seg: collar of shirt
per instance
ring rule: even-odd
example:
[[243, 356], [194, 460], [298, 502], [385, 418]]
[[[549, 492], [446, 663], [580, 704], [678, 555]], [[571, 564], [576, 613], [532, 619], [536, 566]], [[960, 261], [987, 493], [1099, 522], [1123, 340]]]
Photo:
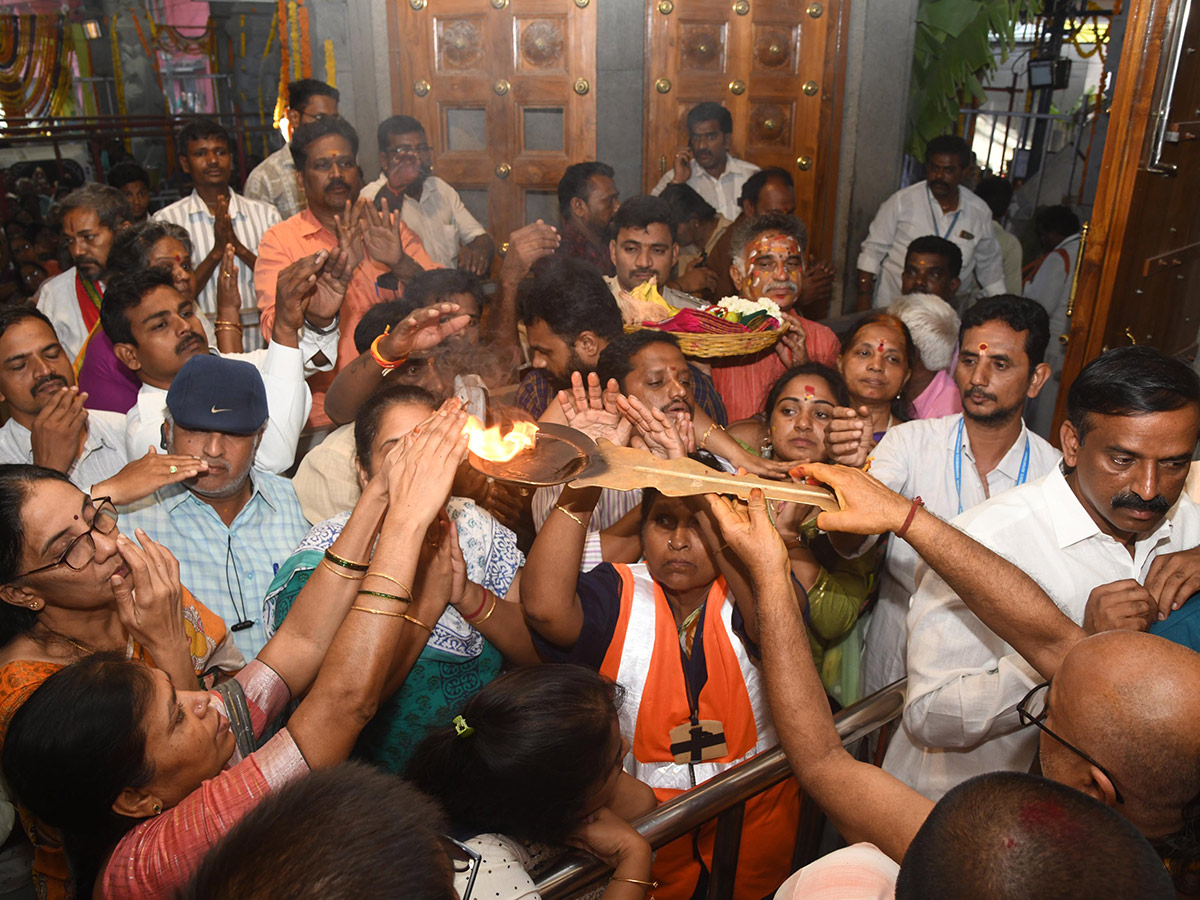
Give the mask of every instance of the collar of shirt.
[[[212, 515], [217, 515], [208, 504], [194, 494], [181, 482], [161, 489], [158, 493], [159, 502], [167, 513], [173, 512], [185, 503], [207, 508]], [[247, 501], [235, 518], [234, 525], [250, 505], [254, 502], [256, 497], [261, 497], [272, 511], [278, 512], [279, 508], [278, 504], [267, 488], [266, 480], [261, 478], [259, 472], [252, 466], [249, 472], [251, 487], [251, 494]]]
[[[729, 154], [726, 159], [725, 167], [720, 176], [715, 177], [710, 174], [693, 158], [690, 163], [693, 178], [702, 178], [718, 184], [728, 178], [735, 178], [740, 174], [742, 169], [749, 165], [745, 162]], [[758, 170], [754, 167], [753, 171]]]
[[[1019, 434], [995, 468], [1010, 479], [1014, 484], [1019, 476], [1026, 441], [1030, 440], [1028, 430], [1024, 421], [1022, 420]], [[947, 433], [946, 447], [949, 453], [953, 455], [958, 433], [958, 422], [964, 419], [964, 415], [960, 413], [954, 416]], [[974, 457], [970, 442], [969, 430], [964, 426], [963, 433], [963, 448], [964, 458], [974, 463]]]
[[[1060, 465], [1053, 470], [1045, 479], [1043, 487], [1047, 500], [1047, 510], [1061, 549], [1101, 535], [1116, 544], [1115, 539], [1107, 537], [1085, 509], [1070, 487]], [[1135, 557], [1141, 559], [1163, 540], [1169, 539], [1172, 528], [1171, 516], [1174, 506], [1154, 532], [1135, 542]]]
[[271, 154], [267, 159], [274, 160], [277, 165], [284, 169], [291, 171], [295, 171], [295, 164], [294, 159], [291, 154], [290, 143], [286, 143], [283, 147]]

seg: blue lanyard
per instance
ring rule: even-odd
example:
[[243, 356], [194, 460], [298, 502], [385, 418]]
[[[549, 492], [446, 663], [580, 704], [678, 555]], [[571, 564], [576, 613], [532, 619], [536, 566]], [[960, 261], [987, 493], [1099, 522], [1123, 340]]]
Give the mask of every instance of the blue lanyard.
[[947, 228], [946, 232], [943, 236], [938, 227], [938, 217], [933, 205], [931, 196], [931, 192], [927, 185], [927, 200], [931, 214], [933, 228], [936, 235], [944, 239], [949, 239], [958, 220], [961, 214], [961, 204]]
[[[958, 503], [958, 514], [963, 513], [963, 506], [961, 496], [962, 472], [962, 457], [963, 435], [965, 423], [965, 418], [961, 418], [958, 426], [955, 446], [954, 463], [954, 473]], [[1029, 466], [1030, 452], [1030, 439], [1028, 433], [1016, 483], [1018, 487], [1026, 481]]]

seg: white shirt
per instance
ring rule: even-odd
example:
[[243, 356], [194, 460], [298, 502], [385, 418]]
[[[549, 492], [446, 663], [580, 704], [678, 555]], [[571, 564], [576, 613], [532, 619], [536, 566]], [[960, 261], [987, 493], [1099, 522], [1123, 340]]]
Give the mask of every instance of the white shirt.
[[[727, 219], [732, 220], [737, 218], [741, 212], [738, 201], [743, 186], [749, 176], [760, 170], [759, 166], [729, 155], [726, 159], [725, 169], [719, 178], [713, 178], [694, 158], [690, 164], [692, 174], [686, 183]], [[668, 170], [650, 193], [657, 197], [673, 179], [673, 170]]]
[[960, 186], [958, 207], [945, 214], [924, 181], [898, 191], [883, 202], [873, 219], [857, 260], [857, 269], [878, 275], [873, 305], [877, 308], [889, 306], [901, 293], [901, 276], [909, 244], [918, 237], [936, 235], [950, 240], [962, 250], [963, 264], [959, 277], [963, 286], [959, 292], [968, 292], [972, 276], [976, 274], [986, 296], [1004, 294], [1005, 288], [1002, 254], [993, 232], [991, 209], [968, 188]]
[[[190, 195], [158, 211], [153, 217], [157, 221], [169, 222], [184, 227], [189, 233], [193, 247], [193, 262], [197, 263], [207, 257], [214, 247], [214, 229], [215, 217], [194, 190]], [[243, 197], [230, 189], [229, 196], [229, 213], [235, 235], [247, 249], [256, 254], [259, 242], [266, 230], [281, 221], [278, 211], [269, 204]], [[199, 288], [196, 300], [198, 307], [209, 316], [215, 315], [217, 308], [217, 281], [220, 267], [219, 263], [214, 269], [207, 283]], [[237, 259], [238, 284], [243, 307], [255, 308], [253, 269]]]
[[[960, 496], [954, 476], [958, 425], [965, 420], [961, 413], [949, 416], [901, 423], [889, 429], [873, 452], [870, 473], [895, 492], [911, 498], [920, 495], [929, 511], [947, 521], [960, 513]], [[909, 602], [916, 588], [917, 568], [922, 559], [907, 541], [893, 537], [889, 541], [886, 570], [881, 580], [878, 603], [868, 618], [862, 675], [864, 696], [904, 676]], [[986, 493], [978, 473], [967, 427], [963, 427], [961, 478], [961, 510], [967, 510], [1017, 485], [1026, 442], [1031, 450], [1025, 482], [1034, 481], [1056, 468], [1062, 454], [1023, 425], [1012, 446], [988, 475]]]
[[[301, 350], [273, 342], [267, 348], [240, 354], [216, 354], [226, 358], [249, 362], [260, 370], [266, 391], [269, 419], [255, 459], [254, 468], [274, 474], [282, 473], [293, 465], [299, 435], [311, 411], [312, 397], [306, 382]], [[161, 432], [168, 391], [143, 383], [133, 407], [126, 416], [125, 447], [130, 459], [146, 455], [149, 446], [161, 448]]]
[[[33, 303], [50, 321], [61, 344], [73, 362], [86, 344], [89, 333], [80, 311], [76, 288], [77, 267], [71, 268], [42, 283]], [[103, 293], [103, 284], [98, 284], [99, 290]]]
[[[86, 493], [90, 493], [94, 485], [106, 480], [121, 471], [130, 459], [126, 451], [124, 437], [126, 422], [125, 415], [109, 411], [89, 410], [87, 416], [86, 439], [81, 453], [67, 474], [73, 484]], [[10, 418], [0, 429], [0, 464], [32, 464], [34, 460], [29, 429]]]
[[[902, 728], [892, 737], [883, 768], [934, 801], [971, 776], [993, 771], [1028, 771], [1038, 746], [1038, 730], [1021, 727], [1015, 708], [1028, 691], [1043, 679], [1023, 658], [979, 621], [938, 575], [930, 571], [921, 579], [908, 616], [908, 690]], [[1126, 578], [1143, 583], [1154, 560], [1160, 555], [1193, 548], [1200, 544], [1200, 505], [1183, 495], [1154, 532], [1134, 544], [1134, 554], [1100, 529], [1075, 496], [1059, 468], [1038, 480], [1003, 493], [956, 518], [953, 524], [1021, 568], [1041, 586], [1064, 614], [1080, 624], [1092, 589]]]
[[[435, 176], [428, 176], [424, 181], [419, 202], [405, 194], [400, 217], [418, 236], [431, 259], [445, 268], [456, 268], [461, 245], [465, 245], [486, 233], [486, 229], [467, 210], [456, 190], [445, 181]], [[362, 189], [360, 195], [373, 202], [380, 189], [388, 182], [385, 174]]]
[[1060, 376], [1066, 350], [1057, 337], [1067, 332], [1067, 310], [1081, 237], [1078, 233], [1066, 238], [1045, 256], [1024, 288], [1024, 296], [1040, 303], [1047, 311], [1050, 321], [1050, 340], [1046, 354], [1046, 361], [1050, 364], [1053, 376]]

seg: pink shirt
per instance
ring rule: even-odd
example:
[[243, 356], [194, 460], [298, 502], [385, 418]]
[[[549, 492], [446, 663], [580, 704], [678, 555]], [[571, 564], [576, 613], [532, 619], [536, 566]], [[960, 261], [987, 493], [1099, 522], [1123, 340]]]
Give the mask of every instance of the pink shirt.
[[[277, 733], [259, 750], [239, 761], [237, 752], [220, 774], [205, 782], [178, 805], [136, 826], [121, 839], [109, 860], [101, 880], [101, 897], [117, 900], [172, 900], [187, 884], [211, 847], [265, 796], [310, 771], [294, 741], [285, 729]], [[245, 692], [256, 736], [262, 734], [267, 724], [281, 714], [291, 696], [284, 682], [271, 668], [256, 659], [235, 675]]]
[[875, 846], [865, 842], [852, 845], [830, 853], [796, 872], [780, 887], [774, 896], [774, 900], [892, 900], [895, 894], [895, 883], [899, 873], [899, 866]]
[[[259, 242], [257, 263], [254, 272], [255, 291], [261, 316], [261, 332], [269, 341], [274, 319], [275, 293], [279, 272], [295, 261], [323, 249], [332, 250], [337, 246], [336, 236], [322, 225], [310, 210], [306, 209], [268, 229]], [[364, 258], [349, 284], [341, 310], [339, 324], [338, 359], [333, 371], [313, 375], [308, 379], [313, 398], [312, 411], [308, 423], [311, 428], [331, 424], [324, 412], [324, 396], [336, 373], [359, 356], [353, 338], [355, 328], [367, 310], [384, 299], [376, 291], [375, 280], [388, 269], [369, 258]], [[404, 251], [425, 270], [439, 268], [428, 255], [416, 234], [401, 222], [400, 226]]]
[[[748, 418], [762, 412], [766, 397], [773, 385], [789, 366], [782, 361], [773, 347], [751, 356], [712, 360], [712, 375], [714, 383], [725, 404], [730, 422]], [[786, 312], [791, 328], [801, 328], [805, 331], [806, 345], [810, 360], [835, 368], [841, 348], [840, 342], [830, 327]]]
[[922, 392], [912, 403], [913, 419], [924, 419], [937, 418], [962, 412], [961, 393], [948, 371], [940, 370]]

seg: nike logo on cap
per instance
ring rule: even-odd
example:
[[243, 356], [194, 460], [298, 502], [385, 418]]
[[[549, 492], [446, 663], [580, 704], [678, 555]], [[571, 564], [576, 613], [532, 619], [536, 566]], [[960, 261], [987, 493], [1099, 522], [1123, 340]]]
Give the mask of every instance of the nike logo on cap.
[[220, 409], [216, 408], [214, 404], [209, 411], [213, 414], [221, 413], [223, 412], [232, 411], [232, 408], [224, 408]]

